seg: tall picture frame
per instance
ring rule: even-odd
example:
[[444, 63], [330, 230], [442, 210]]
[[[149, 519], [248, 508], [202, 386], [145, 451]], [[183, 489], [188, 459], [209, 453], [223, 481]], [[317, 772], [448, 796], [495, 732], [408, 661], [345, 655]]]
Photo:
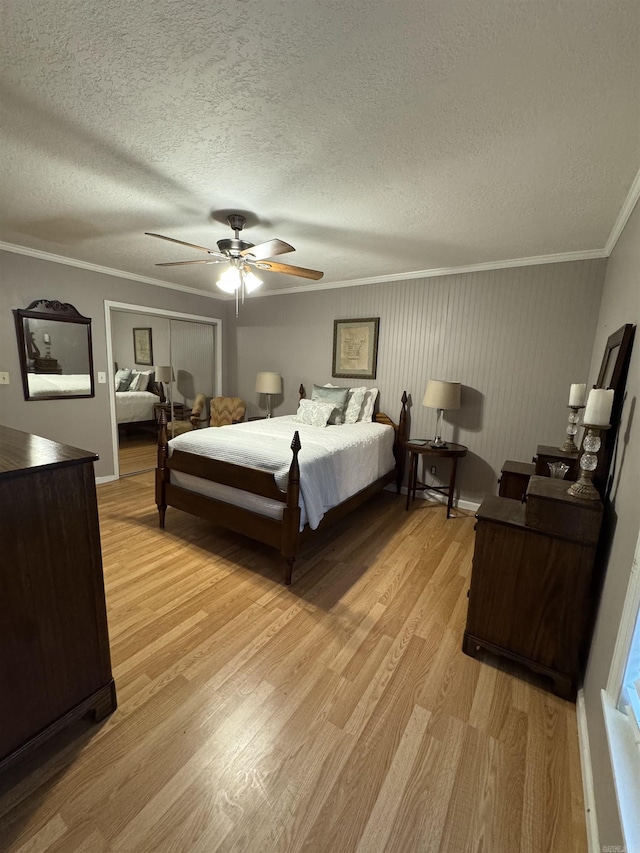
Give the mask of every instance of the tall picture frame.
[[151, 366], [153, 365], [152, 334], [151, 327], [139, 327], [133, 329], [134, 362], [137, 364]]
[[363, 319], [340, 319], [334, 321], [333, 352], [333, 359], [332, 376], [338, 378], [350, 378], [375, 379], [377, 371], [377, 358], [379, 331], [379, 318], [365, 318]]
[[594, 484], [602, 496], [608, 496], [612, 486], [612, 462], [618, 442], [618, 433], [624, 402], [626, 381], [634, 338], [635, 328], [634, 324], [625, 324], [608, 337], [595, 388], [614, 389], [614, 398], [610, 420], [610, 429], [605, 432], [603, 438], [603, 448], [598, 455], [598, 464], [593, 479]]

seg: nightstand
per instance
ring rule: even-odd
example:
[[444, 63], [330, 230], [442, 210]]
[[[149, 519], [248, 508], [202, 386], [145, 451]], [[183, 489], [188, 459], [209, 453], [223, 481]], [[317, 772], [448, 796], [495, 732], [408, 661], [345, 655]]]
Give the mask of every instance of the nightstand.
[[[406, 510], [408, 510], [411, 501], [415, 499], [416, 489], [436, 491], [448, 496], [446, 517], [449, 518], [453, 503], [458, 459], [467, 455], [468, 447], [450, 442], [443, 447], [432, 447], [427, 440], [407, 441], [406, 448], [409, 453], [409, 478], [407, 491]], [[445, 458], [450, 458], [452, 461], [449, 484], [441, 486], [431, 486], [418, 482], [418, 459], [422, 455]]]
[[[167, 422], [171, 420], [172, 414], [172, 406], [168, 403], [157, 403], [153, 405], [154, 413], [154, 419], [158, 425], [160, 421], [160, 412], [163, 411], [166, 413], [166, 418]], [[184, 420], [189, 418], [191, 410], [183, 404], [177, 403], [173, 403], [173, 418], [176, 420]]]

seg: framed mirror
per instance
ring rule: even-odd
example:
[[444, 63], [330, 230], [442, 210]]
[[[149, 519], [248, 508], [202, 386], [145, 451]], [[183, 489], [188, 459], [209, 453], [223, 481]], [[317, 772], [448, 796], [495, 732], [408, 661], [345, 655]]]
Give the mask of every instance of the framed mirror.
[[72, 305], [53, 300], [38, 300], [30, 304], [27, 309], [14, 309], [19, 354], [24, 396], [26, 401], [94, 397], [93, 363], [91, 333], [91, 319], [83, 316]]
[[604, 353], [596, 385], [593, 387], [614, 390], [614, 400], [610, 420], [611, 428], [604, 433], [602, 437], [604, 446], [598, 457], [598, 465], [594, 474], [594, 483], [602, 495], [608, 494], [610, 486], [608, 481], [612, 459], [615, 450], [618, 430], [623, 407], [626, 381], [629, 365], [635, 329], [632, 324], [625, 324], [608, 338]]

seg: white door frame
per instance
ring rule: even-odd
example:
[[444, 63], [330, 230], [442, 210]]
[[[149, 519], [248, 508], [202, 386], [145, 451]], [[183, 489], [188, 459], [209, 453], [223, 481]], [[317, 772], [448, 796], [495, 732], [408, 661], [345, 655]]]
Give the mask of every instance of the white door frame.
[[[217, 333], [214, 337], [215, 349], [214, 395], [220, 395], [222, 387], [222, 330], [223, 324], [222, 319], [182, 313], [159, 308], [105, 300], [105, 324], [107, 359], [107, 372], [108, 386], [111, 391], [114, 387], [115, 377], [112, 342], [112, 312], [117, 311], [129, 313], [138, 313], [155, 315], [165, 317], [169, 319], [189, 321], [215, 326]], [[110, 407], [110, 418], [112, 434], [113, 448], [114, 472], [113, 479], [119, 479], [119, 447], [117, 421], [114, 393], [109, 393]]]

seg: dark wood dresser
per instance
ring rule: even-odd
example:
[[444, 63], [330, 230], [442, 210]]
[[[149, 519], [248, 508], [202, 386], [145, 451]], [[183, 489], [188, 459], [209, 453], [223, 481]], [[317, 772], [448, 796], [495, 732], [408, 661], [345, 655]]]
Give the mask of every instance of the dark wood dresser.
[[90, 711], [98, 721], [116, 708], [116, 695], [111, 670], [94, 473], [95, 454], [12, 429], [0, 426], [0, 681], [0, 771], [69, 723]]
[[551, 678], [554, 692], [566, 698], [574, 697], [581, 678], [586, 657], [592, 615], [594, 558], [601, 524], [603, 508], [601, 502], [580, 500], [569, 495], [567, 481], [533, 475], [527, 488], [526, 503], [504, 497], [488, 496], [479, 507], [466, 628], [463, 644], [465, 653], [476, 657], [482, 649], [507, 657]]

